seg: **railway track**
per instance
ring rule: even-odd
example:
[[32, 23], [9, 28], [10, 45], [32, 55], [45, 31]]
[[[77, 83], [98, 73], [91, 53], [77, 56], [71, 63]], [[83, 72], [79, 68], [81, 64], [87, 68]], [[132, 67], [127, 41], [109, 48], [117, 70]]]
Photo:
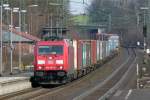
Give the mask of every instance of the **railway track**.
[[134, 58], [130, 58], [128, 63], [125, 64], [122, 69], [119, 70], [116, 74], [117, 75], [115, 75], [109, 80], [101, 87], [99, 88], [95, 91], [90, 94], [83, 99], [86, 100], [92, 100], [90, 99], [95, 100], [99, 100], [97, 99], [101, 100], [102, 99], [98, 99], [101, 97], [108, 92], [108, 91], [116, 86], [116, 83], [117, 85], [122, 78], [129, 68], [129, 67], [133, 67], [131, 66], [135, 63], [136, 59]]
[[[97, 70], [96, 70], [90, 74], [75, 81], [71, 83], [57, 87], [49, 88], [43, 88], [29, 89], [24, 91], [20, 91], [20, 92], [8, 95], [7, 95], [0, 97], [0, 100], [42, 100], [40, 99], [49, 100], [61, 100], [59, 99], [69, 100], [75, 98], [79, 96], [86, 91], [103, 82], [109, 75], [104, 75], [99, 72], [103, 71], [103, 68], [105, 68], [105, 70], [109, 70], [110, 75], [112, 73], [114, 69], [116, 69], [121, 65], [121, 61], [125, 61], [123, 60], [127, 59], [127, 55], [125, 54], [124, 53], [125, 58], [122, 57], [123, 55], [114, 59], [108, 63], [103, 66], [105, 67], [102, 67]], [[125, 72], [128, 68], [127, 66], [131, 64], [132, 60], [134, 60], [134, 57], [130, 57], [129, 60], [131, 62], [125, 63], [126, 67], [122, 67], [124, 68], [122, 70], [121, 68], [118, 74], [117, 73], [118, 77], [114, 77], [105, 84], [104, 85], [100, 90], [101, 91], [97, 91], [99, 94], [96, 96], [91, 94], [89, 95], [93, 100], [93, 96], [98, 97], [99, 97], [108, 91], [113, 85], [117, 83], [117, 82]], [[97, 92], [95, 91], [92, 93]], [[117, 64], [118, 66], [115, 65]]]

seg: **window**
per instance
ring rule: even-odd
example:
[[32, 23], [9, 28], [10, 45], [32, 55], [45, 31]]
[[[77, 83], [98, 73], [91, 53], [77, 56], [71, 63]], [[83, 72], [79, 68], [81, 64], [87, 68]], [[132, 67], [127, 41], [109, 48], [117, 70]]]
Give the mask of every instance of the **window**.
[[41, 54], [63, 54], [63, 46], [59, 45], [53, 45], [51, 46], [39, 46], [38, 53]]

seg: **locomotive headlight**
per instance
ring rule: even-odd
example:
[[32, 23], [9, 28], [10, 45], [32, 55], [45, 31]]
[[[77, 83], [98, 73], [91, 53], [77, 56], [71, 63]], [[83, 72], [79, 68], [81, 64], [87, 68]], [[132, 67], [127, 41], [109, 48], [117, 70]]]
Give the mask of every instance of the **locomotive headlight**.
[[43, 60], [38, 60], [38, 64], [45, 64], [45, 61]]
[[61, 69], [63, 69], [63, 66], [58, 67]]
[[63, 64], [64, 63], [63, 60], [56, 60], [56, 64]]
[[40, 66], [37, 68], [41, 70], [43, 68]]

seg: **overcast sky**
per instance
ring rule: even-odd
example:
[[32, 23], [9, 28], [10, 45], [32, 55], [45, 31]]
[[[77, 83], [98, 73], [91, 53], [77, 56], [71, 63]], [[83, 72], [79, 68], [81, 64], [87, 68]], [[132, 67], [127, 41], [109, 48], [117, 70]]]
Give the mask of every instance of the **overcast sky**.
[[86, 3], [86, 4], [83, 4], [83, 0], [74, 0], [70, 0], [70, 6], [71, 4], [70, 8], [71, 7], [70, 11], [72, 12], [70, 13], [77, 14], [81, 14], [85, 12], [86, 11], [85, 8], [87, 5], [85, 5], [88, 4], [89, 5], [91, 0], [84, 0]]

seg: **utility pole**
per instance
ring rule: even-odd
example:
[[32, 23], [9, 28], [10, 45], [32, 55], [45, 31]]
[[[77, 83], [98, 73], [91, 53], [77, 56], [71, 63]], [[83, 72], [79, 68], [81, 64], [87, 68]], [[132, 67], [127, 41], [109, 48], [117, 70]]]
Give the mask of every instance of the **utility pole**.
[[0, 25], [1, 23], [0, 28], [0, 76], [2, 76], [3, 70], [3, 26], [2, 28], [3, 25], [3, 21], [2, 23], [3, 19], [3, 7], [7, 7], [10, 5], [6, 4], [3, 4], [3, 1], [1, 1], [0, 12], [0, 22], [1, 20]]
[[10, 27], [11, 31], [10, 34], [10, 53], [11, 51], [10, 58], [10, 66], [11, 68], [10, 75], [12, 75], [13, 67], [12, 69], [13, 60], [12, 62], [13, 58], [12, 55], [13, 57], [13, 50], [12, 37], [13, 31], [12, 33], [13, 25], [13, 9], [11, 9], [11, 23]]
[[[22, 50], [21, 45], [22, 39], [20, 37], [19, 40], [20, 38], [19, 43], [19, 71], [21, 69], [22, 61]], [[22, 24], [20, 23], [22, 23], [21, 19], [22, 15], [21, 17], [22, 14], [20, 13], [26, 13], [26, 10], [21, 10], [21, 9], [18, 11], [19, 15], [19, 32], [23, 31], [22, 30]]]
[[1, 62], [0, 67], [0, 76], [2, 76], [3, 70], [3, 62], [2, 57], [3, 59], [2, 54], [2, 46], [3, 48], [2, 39], [3, 38], [2, 35], [3, 31], [2, 30], [2, 12], [3, 12], [2, 8], [3, 10], [2, 5], [3, 5], [1, 1], [1, 7], [0, 5], [1, 11], [1, 24], [0, 28], [1, 32], [0, 35], [1, 33], [0, 37], [1, 35], [0, 43], [1, 41], [0, 47], [1, 45], [0, 50], [0, 64]]
[[110, 33], [111, 29], [112, 18], [111, 14], [108, 15], [109, 19], [109, 26], [108, 24], [109, 27], [108, 29]]
[[50, 16], [51, 22], [51, 26], [50, 26], [51, 28], [50, 32], [51, 30], [51, 37], [53, 33], [53, 28], [52, 30], [53, 26], [53, 21], [52, 17], [53, 19], [53, 14], [51, 12]]
[[144, 42], [144, 52], [146, 52], [146, 45], [147, 47], [146, 40], [147, 34], [147, 30], [146, 17], [146, 10], [150, 9], [147, 7], [142, 7], [139, 9], [144, 10], [144, 17], [143, 26], [143, 30]]
[[138, 86], [140, 86], [139, 81], [139, 64], [137, 64], [136, 69], [137, 69], [136, 74], [137, 72], [137, 89], [141, 88]]
[[[21, 38], [19, 38], [19, 64], [18, 68], [20, 72], [21, 66], [21, 53], [22, 55], [21, 48]], [[18, 11], [19, 15], [19, 32], [21, 32], [21, 10]]]

